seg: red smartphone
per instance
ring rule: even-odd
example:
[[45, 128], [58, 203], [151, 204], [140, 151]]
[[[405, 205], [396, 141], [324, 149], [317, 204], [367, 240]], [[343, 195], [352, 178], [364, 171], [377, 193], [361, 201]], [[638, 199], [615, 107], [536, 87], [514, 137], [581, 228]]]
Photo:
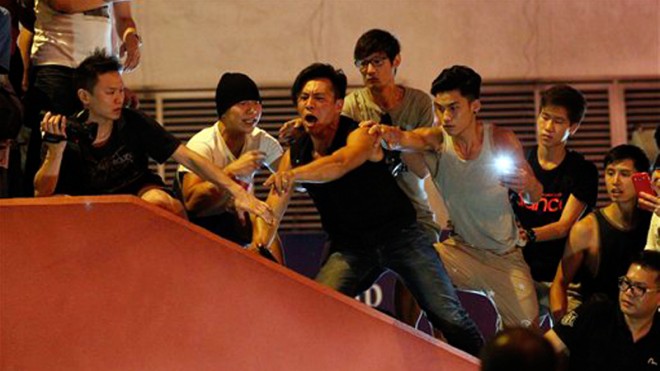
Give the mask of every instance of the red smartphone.
[[651, 180], [648, 173], [642, 172], [632, 174], [632, 179], [635, 189], [637, 193], [644, 192], [652, 195], [657, 197], [657, 195], [653, 188], [651, 184]]

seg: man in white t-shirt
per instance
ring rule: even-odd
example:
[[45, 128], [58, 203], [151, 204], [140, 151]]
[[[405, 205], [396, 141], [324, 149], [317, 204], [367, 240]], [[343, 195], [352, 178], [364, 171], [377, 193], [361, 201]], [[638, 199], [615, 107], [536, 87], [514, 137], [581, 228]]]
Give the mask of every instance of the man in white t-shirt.
[[[224, 73], [218, 84], [215, 97], [218, 120], [215, 124], [199, 132], [188, 141], [187, 147], [209, 159], [248, 191], [252, 192], [255, 173], [264, 165], [268, 170], [276, 169], [283, 151], [277, 140], [263, 130], [256, 127], [261, 117], [262, 111], [261, 98], [256, 84], [246, 75], [239, 73]], [[230, 194], [205, 181], [184, 167], [179, 167], [184, 202], [191, 221], [227, 239], [242, 245], [250, 244], [252, 235], [251, 223], [242, 224], [232, 211]], [[279, 247], [275, 247], [272, 252], [281, 263], [282, 257]]]

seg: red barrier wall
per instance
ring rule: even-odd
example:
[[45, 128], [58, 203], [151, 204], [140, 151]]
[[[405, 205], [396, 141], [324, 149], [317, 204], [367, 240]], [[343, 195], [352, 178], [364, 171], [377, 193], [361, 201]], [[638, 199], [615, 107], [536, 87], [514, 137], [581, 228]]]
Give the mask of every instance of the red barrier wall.
[[0, 205], [0, 364], [2, 370], [374, 370], [478, 370], [477, 361], [464, 353], [423, 335], [394, 320], [291, 271], [246, 252], [234, 245], [133, 197], [113, 196], [1, 200]]

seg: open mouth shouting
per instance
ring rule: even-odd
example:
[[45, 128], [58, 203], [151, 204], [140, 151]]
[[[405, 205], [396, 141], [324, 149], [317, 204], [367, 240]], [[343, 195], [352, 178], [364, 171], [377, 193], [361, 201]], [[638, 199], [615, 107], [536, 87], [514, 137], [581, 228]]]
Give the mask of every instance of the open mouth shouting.
[[315, 116], [311, 114], [306, 114], [303, 119], [306, 123], [312, 126], [318, 122], [318, 118]]

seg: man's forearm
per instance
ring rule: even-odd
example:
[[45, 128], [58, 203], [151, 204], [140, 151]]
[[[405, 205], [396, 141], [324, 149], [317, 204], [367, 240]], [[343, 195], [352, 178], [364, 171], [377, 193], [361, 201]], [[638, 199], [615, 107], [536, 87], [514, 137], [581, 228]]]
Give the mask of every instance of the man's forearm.
[[34, 179], [34, 189], [36, 197], [42, 197], [54, 195], [58, 181], [63, 153], [60, 151], [48, 149], [46, 156]]
[[181, 164], [192, 171], [203, 179], [208, 181], [219, 187], [228, 190], [234, 197], [245, 192], [242, 187], [235, 182], [218, 167], [214, 165], [208, 160], [183, 145], [179, 145], [172, 157]]

